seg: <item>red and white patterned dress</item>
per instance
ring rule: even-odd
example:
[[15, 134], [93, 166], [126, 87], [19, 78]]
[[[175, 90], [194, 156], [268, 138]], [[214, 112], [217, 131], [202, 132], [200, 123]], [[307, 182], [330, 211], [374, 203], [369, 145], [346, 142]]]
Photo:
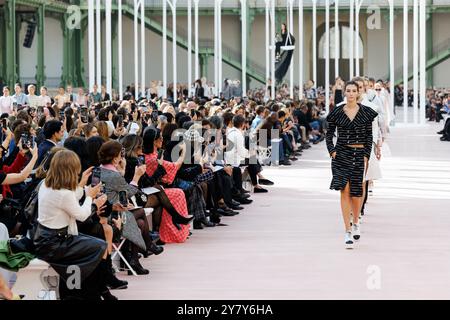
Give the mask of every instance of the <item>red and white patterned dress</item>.
[[[172, 222], [172, 218], [168, 212], [163, 208], [162, 219], [159, 232], [161, 240], [166, 243], [181, 243], [185, 241], [189, 235], [190, 225], [179, 225], [182, 230], [178, 230], [176, 226]], [[176, 188], [166, 188], [165, 191], [171, 203], [181, 216], [188, 217], [188, 212], [186, 200], [183, 190]], [[173, 162], [163, 161], [162, 165], [166, 171], [166, 175], [162, 178], [162, 182], [169, 184], [171, 184], [175, 178], [178, 168]], [[158, 162], [157, 153], [145, 155], [145, 159], [147, 168], [146, 173], [150, 176], [152, 176], [158, 166]]]

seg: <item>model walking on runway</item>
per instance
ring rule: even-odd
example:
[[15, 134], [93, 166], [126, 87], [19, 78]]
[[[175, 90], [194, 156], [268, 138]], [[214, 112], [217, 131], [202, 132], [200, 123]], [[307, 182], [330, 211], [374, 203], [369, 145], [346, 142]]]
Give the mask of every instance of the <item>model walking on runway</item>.
[[[346, 104], [334, 108], [327, 118], [329, 126], [326, 137], [327, 148], [332, 160], [332, 170], [333, 178], [331, 184], [330, 189], [341, 191], [341, 208], [345, 226], [345, 242], [346, 248], [353, 249], [354, 240], [359, 241], [360, 235], [359, 214], [353, 214], [353, 225], [351, 225], [350, 216], [352, 212], [359, 213], [363, 199], [364, 189], [364, 176], [371, 153], [373, 140], [372, 133], [372, 122], [378, 114], [369, 107], [358, 104], [359, 94], [359, 88], [357, 83], [351, 81], [345, 84], [345, 90]], [[337, 141], [334, 145], [333, 138], [337, 128]]]

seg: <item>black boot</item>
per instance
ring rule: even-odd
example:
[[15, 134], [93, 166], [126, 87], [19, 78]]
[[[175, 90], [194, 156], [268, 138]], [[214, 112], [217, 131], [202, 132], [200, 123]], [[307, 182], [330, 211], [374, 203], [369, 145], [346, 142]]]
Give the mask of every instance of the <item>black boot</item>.
[[111, 294], [107, 286], [108, 269], [108, 265], [107, 261], [102, 259], [98, 267], [99, 268], [99, 272], [98, 283], [97, 282], [98, 287], [98, 291], [103, 299], [104, 300], [118, 300], [118, 298]]
[[[140, 263], [137, 257], [131, 260], [130, 263], [131, 268], [139, 275], [145, 275], [149, 274], [149, 270], [144, 268]], [[128, 270], [128, 275], [132, 275], [133, 274], [131, 270]]]
[[164, 250], [164, 248], [155, 244], [152, 241], [147, 248], [146, 253], [144, 255], [145, 258], [153, 254], [157, 255], [161, 254]]
[[116, 277], [113, 272], [111, 256], [109, 254], [106, 261], [107, 267], [107, 272], [105, 276], [106, 286], [112, 290], [127, 289], [128, 282], [126, 281], [121, 280]]

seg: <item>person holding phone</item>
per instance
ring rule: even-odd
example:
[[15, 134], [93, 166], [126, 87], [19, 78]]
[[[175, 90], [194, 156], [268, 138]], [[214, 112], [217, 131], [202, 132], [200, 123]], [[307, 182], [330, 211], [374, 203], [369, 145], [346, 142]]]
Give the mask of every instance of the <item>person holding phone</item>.
[[[172, 184], [178, 171], [181, 167], [185, 158], [186, 152], [184, 143], [180, 144], [181, 150], [181, 154], [177, 162], [172, 162], [161, 160], [162, 156], [158, 160], [158, 151], [162, 146], [162, 139], [160, 131], [149, 127], [144, 133], [143, 142], [143, 153], [145, 154], [146, 168], [146, 173], [150, 176], [154, 175], [160, 165], [167, 171], [161, 179], [161, 183], [167, 185]], [[173, 213], [170, 213], [164, 208], [161, 221], [160, 230], [160, 239], [166, 243], [180, 243], [185, 241], [189, 234], [190, 225], [178, 223], [174, 218]], [[183, 190], [176, 188], [164, 188], [164, 190], [170, 200], [170, 202], [178, 213], [187, 219], [192, 219], [188, 212], [186, 198]]]
[[[107, 245], [105, 241], [79, 233], [76, 221], [84, 221], [92, 215], [91, 206], [102, 186], [86, 187], [85, 192], [86, 198], [81, 206], [79, 201], [83, 195], [83, 190], [79, 185], [79, 174], [81, 174], [81, 164], [77, 155], [73, 151], [61, 150], [54, 155], [44, 182], [39, 189], [39, 203], [38, 224], [34, 240], [37, 258], [48, 262], [60, 276], [60, 296], [62, 300], [75, 295], [79, 298], [99, 300], [107, 289], [102, 276], [106, 262], [102, 258], [106, 253]], [[81, 285], [81, 290], [71, 290], [67, 288], [66, 282], [69, 268], [74, 265], [80, 267]]]
[[[128, 184], [124, 177], [126, 166], [125, 153], [121, 144], [116, 141], [110, 141], [103, 144], [98, 152], [101, 171], [101, 180], [104, 185], [105, 191], [108, 197], [108, 201], [117, 206], [122, 211], [129, 211], [134, 206], [130, 205], [125, 205], [122, 192], [126, 191], [126, 200], [139, 193], [139, 181], [145, 172], [145, 165], [135, 167], [135, 169], [132, 181]], [[149, 233], [149, 226], [145, 214], [142, 210], [133, 211], [137, 223], [140, 228], [142, 236], [146, 245], [146, 252], [150, 252], [154, 254], [159, 254], [163, 252], [163, 248], [157, 246], [153, 243]], [[138, 257], [139, 249], [136, 244], [131, 244], [131, 253], [129, 257], [129, 263], [138, 274], [148, 274], [148, 270], [144, 269], [140, 263]]]

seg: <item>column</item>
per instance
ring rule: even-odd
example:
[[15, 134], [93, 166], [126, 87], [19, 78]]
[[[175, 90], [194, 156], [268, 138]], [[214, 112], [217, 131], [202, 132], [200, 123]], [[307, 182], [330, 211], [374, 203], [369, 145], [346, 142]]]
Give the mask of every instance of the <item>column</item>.
[[100, 87], [102, 83], [101, 62], [102, 62], [101, 53], [101, 0], [96, 0], [96, 45], [97, 43], [96, 50], [96, 82], [98, 86], [100, 92]]
[[420, 5], [420, 28], [419, 26], [420, 34], [420, 94], [419, 92], [420, 100], [420, 124], [425, 124], [426, 118], [426, 75], [427, 77], [426, 70], [426, 44], [427, 46], [426, 37], [427, 28], [426, 17], [427, 13], [426, 12], [426, 5], [425, 1], [419, 1]]
[[192, 9], [192, 0], [188, 0], [188, 48], [187, 52], [188, 66], [188, 94], [189, 98], [191, 96], [192, 76]]
[[201, 79], [200, 78], [200, 69], [199, 50], [199, 18], [198, 14], [199, 14], [198, 10], [199, 0], [194, 0], [195, 8], [195, 80]]
[[241, 79], [242, 87], [242, 91], [244, 96], [246, 96], [247, 88], [247, 1], [245, 0], [241, 0], [241, 61], [242, 81]]
[[6, 77], [5, 81], [8, 86], [13, 90], [14, 84], [18, 77], [17, 72], [16, 41], [16, 10], [15, 12], [16, 0], [10, 0], [5, 3], [4, 8], [5, 27], [6, 33], [6, 48], [3, 50], [6, 50], [6, 62], [5, 69]]
[[38, 45], [37, 56], [36, 77], [35, 77], [38, 89], [45, 84], [46, 79], [45, 72], [44, 52], [45, 52], [44, 48], [45, 42], [44, 36], [45, 32], [45, 23], [44, 25], [45, 17], [45, 5], [41, 5], [38, 9], [37, 30], [37, 37]]
[[408, 122], [408, 79], [409, 51], [408, 53], [409, 47], [409, 39], [408, 34], [409, 36], [408, 27], [408, 0], [403, 0], [403, 91], [404, 95], [403, 102], [403, 122], [406, 123]]
[[339, 61], [340, 51], [339, 53], [340, 46], [339, 35], [340, 37], [339, 18], [339, 0], [335, 0], [335, 28], [335, 37], [334, 42], [335, 40], [335, 53], [334, 51], [335, 57], [335, 77], [336, 79], [339, 75]]
[[395, 114], [395, 78], [395, 59], [394, 52], [395, 48], [394, 39], [394, 31], [395, 33], [394, 26], [394, 0], [389, 0], [390, 7], [389, 14], [389, 21], [390, 25], [389, 36], [389, 49], [390, 79], [389, 77], [390, 85], [390, 89], [391, 107]]
[[317, 88], [317, 0], [312, 0], [313, 2], [313, 17], [312, 15], [313, 23], [313, 39], [312, 43], [313, 47], [312, 53], [313, 67], [313, 78], [314, 84]]
[[418, 44], [419, 40], [419, 36], [418, 5], [418, 0], [414, 0], [413, 5], [413, 119], [413, 123], [416, 124], [418, 123], [418, 107], [419, 103], [418, 100], [419, 94], [418, 89], [419, 91], [419, 80], [418, 76], [419, 68], [419, 48]]
[[330, 101], [330, 45], [329, 47], [330, 41], [330, 17], [329, 0], [325, 1], [326, 12], [325, 17], [326, 21], [325, 32], [325, 61], [325, 101], [326, 111], [327, 115], [329, 113]]
[[105, 36], [106, 48], [105, 46], [106, 54], [106, 92], [112, 96], [112, 40], [112, 23], [111, 19], [112, 9], [112, 5], [111, 0], [105, 0], [105, 30], [106, 28]]
[[350, 0], [350, 33], [349, 38], [350, 36], [349, 43], [350, 41], [349, 48], [349, 75], [350, 81], [354, 76], [354, 42], [355, 44], [354, 37], [354, 1], [356, 0]]
[[94, 0], [88, 0], [88, 48], [89, 70], [89, 93], [93, 87], [96, 82], [95, 55], [95, 27], [94, 4]]
[[303, 0], [299, 0], [299, 5], [298, 9], [299, 13], [299, 27], [298, 25], [299, 32], [298, 41], [299, 63], [299, 99], [303, 99], [304, 95], [303, 89], [304, 79], [304, 33], [303, 35], [304, 29], [303, 31], [304, 23], [304, 17]]

